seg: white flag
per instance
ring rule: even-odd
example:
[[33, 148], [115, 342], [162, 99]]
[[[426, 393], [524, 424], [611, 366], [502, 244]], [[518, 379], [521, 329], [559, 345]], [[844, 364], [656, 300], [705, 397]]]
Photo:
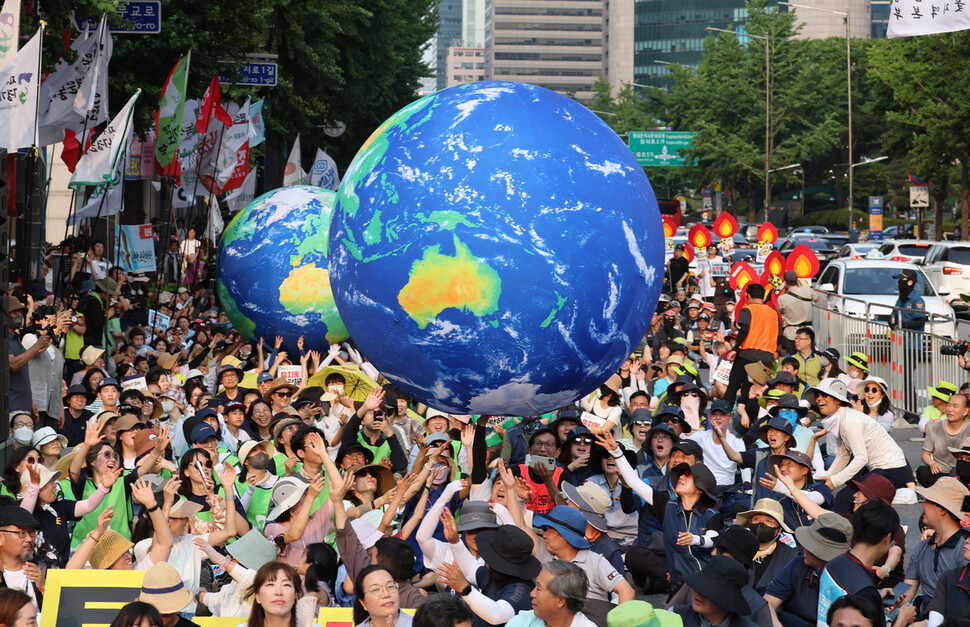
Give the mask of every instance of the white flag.
[[321, 149], [318, 148], [311, 170], [306, 177], [305, 184], [315, 186], [335, 191], [339, 187], [340, 179], [335, 161]]
[[75, 225], [85, 218], [103, 218], [117, 214], [121, 211], [123, 203], [123, 185], [119, 184], [96, 188], [88, 203], [71, 215], [68, 221], [68, 225]]
[[298, 185], [302, 183], [305, 173], [302, 169], [301, 164], [300, 139], [298, 134], [296, 138], [285, 168], [283, 179], [283, 186]]
[[246, 101], [233, 116], [233, 123], [231, 127], [225, 128], [217, 160], [216, 181], [220, 187], [224, 186], [232, 176], [237, 164], [239, 151], [249, 138], [249, 119], [250, 99]]
[[78, 54], [74, 64], [68, 64], [62, 60], [40, 88], [40, 116], [39, 145], [43, 146], [63, 141], [65, 129], [70, 129], [80, 135], [87, 119], [87, 129], [107, 121], [108, 100], [107, 89], [107, 67], [113, 51], [112, 39], [103, 16], [101, 24], [94, 34], [83, 39], [79, 36], [70, 47]]
[[42, 28], [35, 35], [21, 51], [5, 66], [0, 71], [0, 147], [12, 153], [21, 148], [28, 148], [35, 144], [36, 119], [36, 111], [40, 79], [38, 71], [41, 46]]
[[210, 195], [209, 200], [209, 214], [206, 232], [206, 237], [213, 242], [217, 241], [224, 229], [224, 223], [218, 201], [214, 195]]
[[18, 44], [20, 20], [20, 0], [5, 0], [2, 9], [0, 9], [0, 69], [4, 66], [15, 56], [18, 51]]
[[103, 15], [99, 28], [95, 36], [98, 38], [97, 53], [95, 60], [79, 89], [74, 102], [74, 112], [87, 117], [89, 128], [107, 120], [108, 100], [108, 66], [113, 50], [113, 44], [110, 32], [106, 23], [106, 15]]
[[118, 163], [124, 161], [131, 135], [130, 130], [134, 104], [142, 91], [139, 89], [99, 136], [81, 158], [69, 183], [69, 187], [76, 189], [79, 185], [102, 185], [116, 183], [119, 176]]
[[191, 188], [187, 186], [176, 186], [173, 188], [172, 203], [172, 208], [184, 208], [191, 207], [194, 203], [195, 197]]
[[255, 198], [256, 180], [256, 168], [252, 168], [249, 172], [240, 187], [227, 194], [224, 200], [227, 204], [231, 212], [236, 212], [242, 209]]
[[944, 33], [970, 29], [970, 6], [966, 6], [966, 2], [949, 2], [931, 3], [918, 0], [894, 0], [891, 4], [887, 34], [890, 38]]

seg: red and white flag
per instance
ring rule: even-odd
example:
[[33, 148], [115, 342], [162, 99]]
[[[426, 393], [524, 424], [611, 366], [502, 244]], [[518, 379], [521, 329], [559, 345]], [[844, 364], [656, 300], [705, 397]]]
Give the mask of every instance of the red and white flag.
[[219, 77], [217, 76], [212, 79], [209, 85], [200, 104], [196, 121], [196, 131], [201, 134], [206, 132], [208, 128], [210, 120], [214, 117], [227, 126], [233, 123], [232, 119], [228, 113], [222, 106], [220, 102], [221, 98], [220, 90]]
[[296, 138], [285, 167], [283, 179], [283, 186], [298, 185], [303, 182], [305, 175], [301, 165], [300, 138], [299, 133]]

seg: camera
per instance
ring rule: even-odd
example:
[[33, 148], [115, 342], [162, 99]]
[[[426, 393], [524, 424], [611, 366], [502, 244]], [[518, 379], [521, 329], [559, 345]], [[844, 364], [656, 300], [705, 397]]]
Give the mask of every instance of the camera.
[[957, 356], [964, 355], [970, 347], [970, 342], [962, 341], [952, 345], [945, 345], [940, 347], [940, 352], [942, 355], [953, 356]]

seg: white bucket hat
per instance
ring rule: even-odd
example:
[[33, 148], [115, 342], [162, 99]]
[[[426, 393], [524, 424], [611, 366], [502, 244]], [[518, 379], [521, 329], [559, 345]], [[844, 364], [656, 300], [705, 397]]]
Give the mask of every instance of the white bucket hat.
[[274, 521], [284, 512], [296, 505], [308, 488], [309, 484], [295, 477], [286, 477], [279, 480], [272, 489], [271, 498], [273, 506], [267, 517], [268, 522]]
[[805, 397], [814, 404], [816, 393], [819, 392], [836, 399], [843, 403], [850, 403], [847, 397], [848, 389], [845, 383], [839, 379], [830, 377], [822, 380], [818, 384], [807, 391]]

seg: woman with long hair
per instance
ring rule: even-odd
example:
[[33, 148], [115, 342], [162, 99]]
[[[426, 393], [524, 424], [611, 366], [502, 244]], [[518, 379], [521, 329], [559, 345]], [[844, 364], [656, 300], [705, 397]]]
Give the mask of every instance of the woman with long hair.
[[29, 465], [40, 463], [40, 455], [31, 445], [26, 445], [15, 448], [8, 458], [4, 466], [2, 476], [2, 485], [0, 485], [0, 495], [9, 497], [15, 499], [21, 491], [21, 478], [23, 471], [27, 469]]
[[401, 610], [398, 586], [388, 569], [379, 565], [371, 565], [361, 569], [354, 582], [356, 597], [353, 609], [353, 620], [357, 627], [411, 627], [413, 618]]
[[3, 587], [0, 591], [0, 627], [36, 627], [38, 610], [32, 601], [31, 597], [21, 590]]
[[324, 542], [310, 544], [306, 549], [297, 568], [298, 573], [303, 577], [306, 591], [316, 593], [318, 607], [335, 607], [334, 587], [337, 576], [339, 558], [334, 548]]
[[315, 618], [316, 600], [311, 597], [302, 598], [302, 583], [299, 575], [294, 567], [279, 561], [273, 561], [265, 564], [257, 571], [252, 584], [246, 591], [246, 597], [252, 601], [252, 610], [249, 620], [238, 627], [309, 627]]
[[615, 437], [621, 437], [621, 427], [622, 412], [620, 392], [622, 380], [619, 375], [613, 374], [599, 389], [598, 396], [591, 400], [587, 397], [580, 401], [583, 409], [604, 420], [603, 429], [608, 429], [614, 432]]
[[109, 627], [165, 627], [165, 624], [159, 611], [151, 604], [139, 601], [134, 601], [124, 606], [119, 612]]

